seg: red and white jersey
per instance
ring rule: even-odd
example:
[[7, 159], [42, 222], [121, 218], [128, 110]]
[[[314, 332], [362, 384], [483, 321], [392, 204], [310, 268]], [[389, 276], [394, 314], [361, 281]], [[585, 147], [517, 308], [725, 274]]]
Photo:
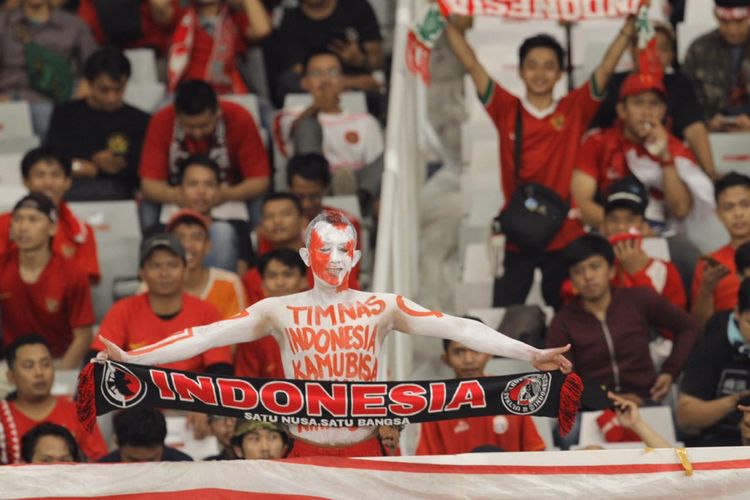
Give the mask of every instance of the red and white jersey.
[[[382, 131], [378, 122], [373, 116], [367, 113], [352, 113], [345, 111], [337, 114], [319, 113], [317, 117], [321, 125], [323, 133], [323, 154], [330, 164], [331, 171], [346, 168], [356, 171], [376, 160], [383, 153], [384, 143]], [[280, 111], [276, 116], [274, 122], [274, 139], [278, 148], [287, 158], [294, 155], [291, 133], [292, 125], [305, 108], [291, 108]]]

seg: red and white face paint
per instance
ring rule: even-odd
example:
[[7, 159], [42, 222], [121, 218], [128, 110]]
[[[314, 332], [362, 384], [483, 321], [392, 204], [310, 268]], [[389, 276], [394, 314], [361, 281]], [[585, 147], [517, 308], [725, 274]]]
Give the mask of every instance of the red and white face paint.
[[316, 279], [329, 286], [336, 287], [339, 291], [347, 288], [350, 273], [358, 259], [358, 253], [355, 249], [355, 238], [351, 226], [345, 224], [335, 225], [325, 222], [319, 222], [311, 232], [308, 250], [308, 264], [311, 268]]

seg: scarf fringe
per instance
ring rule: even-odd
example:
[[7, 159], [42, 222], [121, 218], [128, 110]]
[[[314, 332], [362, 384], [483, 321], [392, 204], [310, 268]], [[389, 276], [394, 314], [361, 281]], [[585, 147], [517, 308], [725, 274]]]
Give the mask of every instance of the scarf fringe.
[[558, 417], [561, 435], [566, 436], [570, 433], [575, 423], [584, 386], [582, 380], [576, 373], [573, 372], [567, 375], [560, 392], [560, 397]]
[[79, 374], [76, 401], [77, 415], [84, 428], [87, 432], [91, 433], [96, 422], [95, 390], [94, 371], [94, 363], [90, 361], [82, 370]]

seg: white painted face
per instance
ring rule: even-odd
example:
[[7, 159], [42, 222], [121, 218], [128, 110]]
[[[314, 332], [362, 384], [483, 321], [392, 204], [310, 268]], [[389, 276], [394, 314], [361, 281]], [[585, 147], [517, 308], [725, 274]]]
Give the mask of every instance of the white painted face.
[[340, 291], [348, 287], [349, 274], [360, 258], [361, 254], [355, 247], [356, 238], [350, 225], [334, 225], [327, 222], [319, 222], [312, 230], [308, 246], [300, 250], [300, 254], [305, 263], [312, 269], [316, 282], [329, 287], [335, 287]]

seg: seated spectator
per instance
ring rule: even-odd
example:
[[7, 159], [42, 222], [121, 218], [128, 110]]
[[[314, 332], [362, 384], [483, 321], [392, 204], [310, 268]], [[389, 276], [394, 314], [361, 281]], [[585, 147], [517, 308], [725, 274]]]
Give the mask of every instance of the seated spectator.
[[750, 177], [732, 172], [719, 179], [715, 184], [716, 212], [730, 236], [729, 243], [703, 258], [697, 263], [691, 288], [692, 297], [691, 313], [698, 324], [703, 326], [715, 312], [733, 309], [735, 307], [740, 280], [737, 275], [735, 267], [735, 249], [750, 240]]
[[231, 442], [233, 436], [237, 425], [237, 419], [232, 417], [228, 417], [217, 415], [209, 415], [208, 422], [211, 433], [217, 440], [222, 449], [219, 454], [207, 457], [203, 460], [209, 461], [222, 460], [233, 460], [238, 458], [233, 449]]
[[45, 142], [48, 147], [63, 157], [72, 159], [73, 184], [65, 197], [70, 201], [87, 201], [132, 199], [139, 183], [137, 168], [144, 136], [149, 118], [148, 114], [124, 102], [123, 98], [131, 70], [129, 61], [119, 49], [108, 47], [95, 52], [86, 62], [84, 72], [89, 88], [88, 97], [58, 104], [54, 110]]
[[164, 444], [167, 434], [166, 418], [159, 410], [142, 406], [138, 406], [123, 410], [115, 415], [113, 419], [114, 433], [118, 448], [100, 459], [99, 462], [106, 463], [120, 462], [124, 463], [137, 462], [170, 462], [189, 461], [193, 460], [190, 456]]
[[[564, 252], [564, 260], [574, 287], [580, 292], [575, 300], [565, 306], [554, 316], [547, 333], [547, 348], [572, 344], [568, 354], [576, 372], [605, 386], [615, 393], [640, 405], [650, 402], [660, 402], [667, 394], [686, 362], [699, 335], [699, 330], [688, 315], [651, 289], [643, 287], [625, 288], [611, 287], [610, 282], [615, 272], [613, 249], [607, 240], [597, 235], [585, 235], [571, 243]], [[652, 328], [664, 329], [674, 333], [673, 350], [657, 374], [650, 356], [649, 347]]]
[[270, 183], [270, 174], [268, 158], [252, 116], [242, 106], [229, 102], [219, 102], [211, 86], [202, 81], [190, 80], [181, 83], [177, 89], [174, 104], [166, 107], [152, 116], [148, 127], [139, 169], [143, 194], [150, 203], [142, 204], [141, 217], [142, 227], [147, 228], [158, 223], [159, 210], [157, 204], [168, 203], [181, 204], [181, 196], [178, 184], [180, 163], [191, 156], [198, 154], [210, 157], [219, 164], [221, 185], [218, 194], [212, 202], [212, 208], [228, 201], [247, 202], [264, 194]]
[[709, 118], [708, 125], [712, 131], [750, 131], [750, 53], [747, 49], [750, 45], [750, 3], [746, 0], [715, 0], [715, 16], [718, 22], [718, 28], [696, 39], [688, 49], [682, 69], [693, 81], [700, 102]]
[[60, 463], [81, 462], [78, 445], [70, 431], [63, 426], [48, 422], [44, 422], [27, 431], [21, 441], [21, 455], [23, 462], [31, 464], [41, 464]]
[[289, 435], [283, 425], [269, 422], [249, 421], [242, 421], [238, 425], [231, 442], [235, 455], [240, 458], [249, 460], [262, 459], [277, 459], [284, 458], [292, 446]]
[[[445, 420], [420, 424], [418, 444], [416, 450], [416, 455], [432, 455], [468, 453], [482, 446], [494, 445], [502, 451], [543, 451], [545, 447], [544, 441], [540, 437], [532, 417], [517, 415], [490, 416]], [[486, 376], [484, 372], [487, 362], [491, 359], [491, 355], [475, 351], [455, 341], [443, 339], [444, 352], [440, 360], [454, 371], [456, 378], [473, 378]]]
[[302, 75], [304, 71], [304, 62], [308, 54], [328, 50], [336, 54], [343, 63], [344, 77], [342, 85], [345, 89], [356, 89], [368, 91], [378, 91], [382, 82], [376, 74], [384, 68], [383, 43], [377, 19], [371, 6], [367, 0], [302, 0], [297, 8], [285, 12], [279, 31], [279, 41], [285, 49], [286, 68], [290, 70], [285, 79], [281, 81], [279, 87], [284, 93], [297, 91], [298, 85], [294, 78]]
[[333, 195], [355, 194], [358, 188], [375, 197], [379, 196], [383, 165], [383, 135], [379, 124], [373, 116], [367, 113], [354, 113], [341, 109], [340, 96], [343, 90], [342, 67], [337, 56], [329, 52], [315, 53], [307, 59], [301, 86], [314, 98], [312, 104], [306, 108], [284, 109], [277, 116], [275, 140], [282, 154], [288, 156], [313, 152], [323, 154], [329, 163], [333, 178]]
[[0, 13], [0, 59], [0, 101], [23, 100], [30, 102], [34, 132], [41, 137], [45, 137], [54, 103], [64, 102], [73, 95], [74, 83], [77, 75], [72, 71], [75, 66], [80, 73], [86, 59], [97, 49], [87, 25], [74, 15], [51, 6], [49, 0], [21, 0], [17, 9]]
[[192, 0], [181, 16], [171, 42], [168, 65], [168, 82], [170, 91], [174, 91], [180, 82], [193, 79], [202, 80], [211, 85], [217, 94], [246, 94], [248, 89], [238, 69], [237, 58], [244, 56], [249, 42], [255, 42], [267, 36], [271, 31], [270, 19], [260, 0]]
[[[666, 109], [665, 124], [669, 132], [682, 141], [687, 141], [699, 164], [711, 179], [717, 176], [708, 138], [704, 112], [698, 99], [692, 81], [676, 66], [676, 39], [674, 31], [671, 26], [654, 21], [653, 26], [659, 63], [665, 69], [662, 82], [666, 90]], [[627, 71], [613, 74], [608, 84], [606, 96], [591, 124], [590, 128], [611, 128], [617, 120], [617, 103], [621, 86], [629, 74]], [[631, 47], [632, 59], [637, 62], [637, 42], [633, 39]]]
[[[304, 291], [308, 286], [308, 281], [306, 277], [307, 267], [297, 251], [284, 248], [280, 248], [269, 251], [260, 258], [257, 271], [259, 282], [247, 283], [247, 274], [245, 280], [250, 296], [250, 305], [269, 297], [280, 297]], [[271, 336], [266, 336], [259, 340], [238, 344], [235, 354], [234, 367], [235, 375], [242, 377], [271, 378], [285, 378], [282, 364], [280, 351], [276, 339]], [[257, 270], [253, 269], [248, 274]]]
[[95, 0], [80, 0], [78, 6], [78, 15], [89, 27], [96, 41], [102, 45], [115, 45], [122, 48], [154, 48], [159, 56], [166, 55], [180, 12], [180, 0], [135, 0], [102, 2]]
[[91, 328], [95, 321], [89, 282], [83, 272], [74, 264], [66, 263], [65, 259], [51, 248], [52, 235], [56, 232], [57, 213], [50, 199], [40, 194], [30, 194], [20, 200], [14, 208], [11, 221], [11, 234], [16, 246], [0, 258], [0, 309], [2, 313], [3, 346], [6, 348], [26, 333], [35, 332], [45, 338], [52, 355], [63, 369], [74, 369], [80, 367], [92, 338]]
[[[5, 351], [8, 368], [7, 375], [8, 379], [15, 387], [15, 393], [0, 402], [0, 433], [5, 437], [0, 442], [0, 457], [4, 457], [10, 465], [20, 463], [22, 458], [29, 462], [22, 441], [27, 433], [42, 422], [57, 424], [69, 430], [73, 435], [80, 446], [83, 453], [91, 460], [97, 460], [107, 452], [107, 448], [97, 425], [91, 433], [84, 429], [78, 418], [75, 405], [69, 398], [51, 395], [55, 372], [51, 351], [46, 340], [37, 334], [27, 334], [9, 345]], [[74, 453], [72, 458], [77, 459]]]
[[686, 434], [685, 441], [688, 446], [742, 446], [740, 430], [741, 412], [737, 409], [738, 404], [747, 405], [750, 394], [750, 359], [747, 355], [750, 351], [750, 280], [745, 279], [739, 288], [737, 306], [732, 310], [718, 312], [708, 322], [704, 336], [694, 351], [687, 366], [681, 383], [676, 416], [677, 423]]
[[[174, 235], [160, 234], [147, 239], [141, 244], [139, 277], [149, 289], [146, 293], [122, 299], [115, 303], [102, 320], [99, 330], [100, 335], [123, 349], [130, 351], [156, 342], [184, 329], [218, 321], [222, 318], [214, 306], [183, 291], [187, 264], [185, 251], [179, 240]], [[179, 370], [220, 374], [231, 374], [231, 351], [229, 347], [211, 349], [196, 357], [168, 364], [163, 367]], [[92, 345], [92, 349], [100, 351], [105, 349], [98, 337]]]
[[[26, 153], [21, 162], [21, 171], [24, 185], [30, 192], [45, 195], [54, 202], [56, 214], [56, 229], [52, 241], [52, 248], [54, 252], [86, 273], [93, 285], [100, 281], [100, 274], [95, 235], [91, 226], [75, 216], [64, 199], [72, 181], [70, 164], [48, 148], [35, 148]], [[16, 247], [10, 236], [11, 212], [0, 215], [0, 255]]]

